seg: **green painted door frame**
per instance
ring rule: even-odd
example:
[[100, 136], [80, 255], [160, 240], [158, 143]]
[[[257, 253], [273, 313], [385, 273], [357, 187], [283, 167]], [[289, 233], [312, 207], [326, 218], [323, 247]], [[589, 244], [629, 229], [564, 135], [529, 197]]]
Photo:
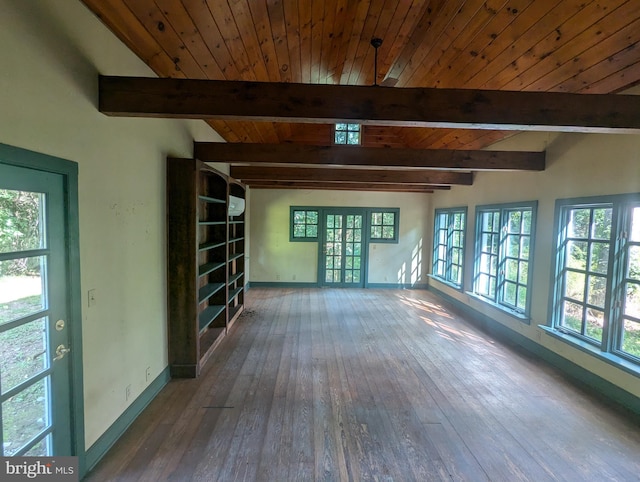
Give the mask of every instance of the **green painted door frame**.
[[68, 329], [69, 345], [73, 348], [67, 357], [70, 381], [70, 413], [71, 435], [70, 445], [71, 453], [58, 455], [74, 455], [79, 457], [79, 471], [82, 476], [85, 471], [85, 450], [82, 351], [80, 269], [79, 244], [78, 187], [78, 165], [71, 161], [3, 144], [0, 144], [0, 164], [24, 168], [27, 176], [29, 170], [36, 171], [34, 174], [50, 173], [59, 175], [54, 178], [62, 183], [61, 200], [63, 204], [63, 225], [59, 232], [64, 232], [64, 242], [65, 262], [63, 268], [66, 279], [66, 292], [62, 294], [66, 302], [66, 325]]
[[[369, 239], [367, 234], [369, 229], [367, 211], [363, 208], [326, 208], [320, 210], [319, 229], [318, 262], [318, 285], [328, 287], [344, 287], [361, 288], [367, 286], [367, 272]], [[359, 272], [359, 280], [345, 279], [345, 273], [351, 271], [355, 274], [353, 265], [347, 265], [348, 261], [355, 262], [356, 258], [360, 265]], [[332, 252], [332, 242], [326, 238], [334, 235], [340, 230], [340, 239], [335, 239], [336, 243], [340, 244], [339, 253]], [[339, 280], [328, 281], [327, 273], [334, 270], [341, 273]], [[332, 265], [340, 257], [340, 265], [330, 269], [326, 263], [330, 260]], [[348, 225], [348, 218], [359, 219], [359, 225]], [[338, 221], [343, 224], [339, 227], [331, 224]], [[355, 244], [356, 253], [351, 252]], [[351, 239], [355, 234], [357, 232], [357, 238]]]

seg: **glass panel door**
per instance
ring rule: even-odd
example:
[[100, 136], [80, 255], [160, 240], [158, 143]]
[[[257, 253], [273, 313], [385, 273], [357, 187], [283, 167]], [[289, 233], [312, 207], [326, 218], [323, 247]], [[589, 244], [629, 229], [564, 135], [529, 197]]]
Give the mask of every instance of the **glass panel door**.
[[70, 377], [68, 329], [65, 325], [66, 315], [66, 293], [63, 179], [61, 175], [0, 164], [0, 390], [1, 456], [21, 456], [70, 455]]
[[362, 213], [356, 213], [331, 211], [325, 213], [323, 240], [323, 257], [321, 265], [323, 269], [323, 284], [334, 286], [362, 287], [364, 283], [362, 270], [363, 232], [363, 221], [364, 217]]

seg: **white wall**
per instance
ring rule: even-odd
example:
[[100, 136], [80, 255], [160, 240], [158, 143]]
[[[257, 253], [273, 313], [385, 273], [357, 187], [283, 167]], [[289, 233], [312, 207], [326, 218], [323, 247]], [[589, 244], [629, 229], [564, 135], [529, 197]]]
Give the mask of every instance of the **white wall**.
[[[0, 64], [0, 142], [68, 159], [79, 164], [80, 255], [81, 263], [86, 447], [90, 446], [147, 386], [145, 371], [150, 367], [152, 381], [167, 365], [165, 251], [165, 159], [167, 155], [191, 157], [193, 140], [222, 140], [202, 121], [108, 118], [97, 111], [97, 74], [153, 76], [152, 72], [111, 34], [78, 0], [0, 0]], [[87, 292], [95, 289], [97, 305], [87, 308]], [[125, 401], [125, 388], [131, 385], [131, 397]]]
[[[290, 206], [396, 207], [400, 209], [399, 244], [370, 243], [368, 283], [399, 284], [425, 284], [424, 234], [429, 213], [429, 194], [404, 193], [292, 190], [253, 189], [251, 193], [250, 207], [251, 217], [250, 225], [252, 241], [250, 249], [250, 282], [317, 282], [318, 242], [289, 242]], [[421, 266], [416, 266], [419, 258]]]
[[[478, 173], [472, 187], [457, 187], [448, 192], [440, 192], [433, 195], [433, 208], [468, 206], [468, 228], [466, 234], [465, 289], [470, 291], [472, 284], [475, 218], [475, 206], [485, 204], [538, 200], [536, 233], [533, 263], [533, 284], [530, 325], [520, 322], [489, 305], [434, 280], [430, 280], [430, 284], [523, 335], [635, 395], [640, 397], [640, 384], [638, 378], [584, 353], [544, 333], [538, 326], [547, 324], [551, 275], [555, 199], [635, 192], [640, 191], [640, 135], [552, 134], [529, 133], [517, 135], [491, 147], [494, 149], [547, 150], [547, 169], [542, 172], [518, 173]], [[428, 237], [431, 250], [432, 233]]]

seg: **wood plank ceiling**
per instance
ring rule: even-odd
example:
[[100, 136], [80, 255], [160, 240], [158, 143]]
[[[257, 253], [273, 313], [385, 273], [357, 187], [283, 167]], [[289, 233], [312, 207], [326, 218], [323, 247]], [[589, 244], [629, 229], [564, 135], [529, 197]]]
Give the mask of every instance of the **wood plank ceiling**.
[[[380, 84], [393, 86], [585, 93], [616, 93], [640, 82], [640, 0], [367, 0], [82, 0], [108, 27], [160, 77], [177, 78], [317, 84], [366, 85]], [[479, 150], [514, 132], [508, 131], [365, 125], [361, 143], [366, 147], [465, 150]], [[333, 125], [210, 120], [206, 121], [229, 143], [242, 143], [332, 145]], [[373, 37], [384, 39], [378, 51], [377, 72], [374, 77], [374, 48], [370, 45]], [[295, 181], [283, 175], [279, 187], [296, 187]], [[310, 179], [298, 179], [307, 186]], [[256, 187], [270, 184], [256, 181]]]

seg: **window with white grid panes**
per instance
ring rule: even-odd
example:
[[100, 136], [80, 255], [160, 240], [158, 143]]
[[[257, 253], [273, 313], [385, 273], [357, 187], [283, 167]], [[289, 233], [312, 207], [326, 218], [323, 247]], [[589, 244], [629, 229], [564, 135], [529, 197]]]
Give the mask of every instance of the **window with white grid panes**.
[[623, 195], [583, 199], [576, 202], [569, 200], [558, 201], [557, 248], [552, 304], [552, 326], [569, 337], [592, 346], [596, 352], [611, 353], [633, 363], [640, 364], [640, 195]]
[[530, 271], [537, 202], [519, 204], [488, 206], [479, 206], [476, 210], [476, 240], [473, 291], [478, 296], [520, 316], [528, 316], [532, 278]]
[[398, 231], [398, 217], [399, 211], [396, 209], [391, 209], [389, 210], [375, 210], [371, 212], [370, 221], [370, 239], [373, 241], [384, 241], [386, 242], [397, 241]]
[[291, 207], [291, 228], [290, 237], [292, 241], [317, 241], [318, 237], [319, 211], [317, 210]]
[[463, 282], [464, 248], [466, 221], [466, 208], [453, 208], [451, 209], [438, 209], [435, 213], [434, 240], [433, 265], [433, 276], [441, 279], [461, 289]]
[[334, 131], [334, 144], [339, 145], [360, 145], [361, 141], [361, 124], [345, 123], [336, 123]]

